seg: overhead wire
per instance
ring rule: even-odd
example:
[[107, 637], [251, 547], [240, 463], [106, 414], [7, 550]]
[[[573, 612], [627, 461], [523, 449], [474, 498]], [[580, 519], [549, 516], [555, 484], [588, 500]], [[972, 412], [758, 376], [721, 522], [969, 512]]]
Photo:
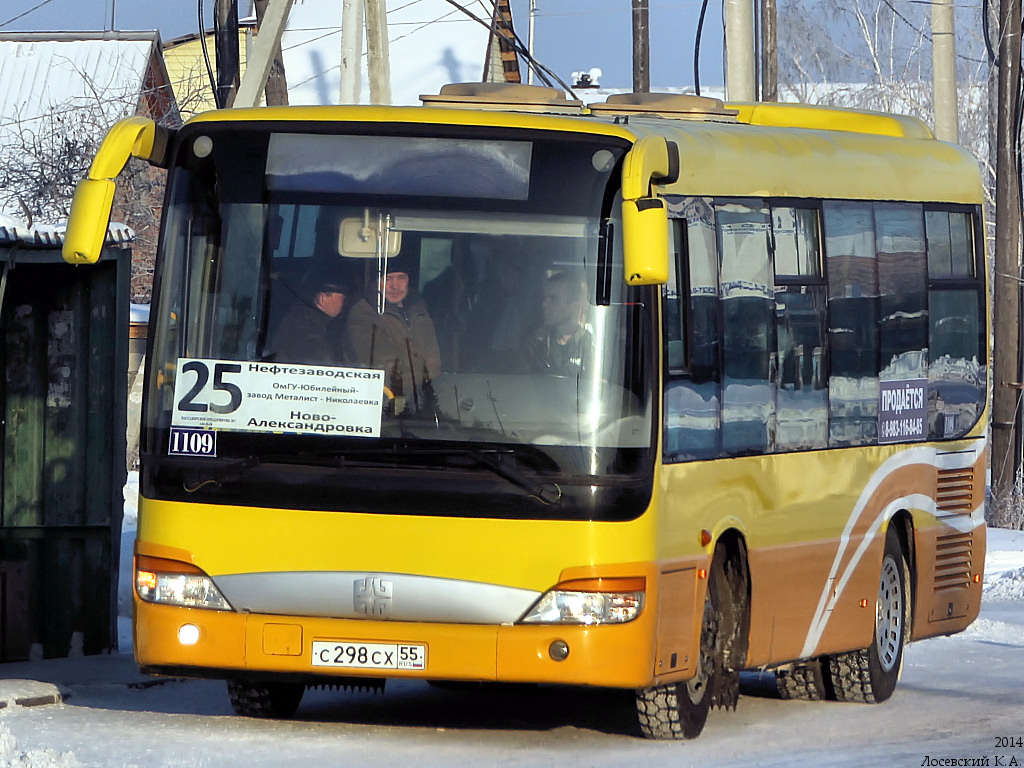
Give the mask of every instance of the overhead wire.
[[[551, 70], [539, 62], [528, 50], [514, 30], [508, 30], [508, 34], [494, 27], [493, 32], [507, 42], [516, 53], [524, 57], [528, 64], [548, 87], [551, 87], [551, 79], [558, 83], [561, 87], [574, 98], [578, 98], [569, 85], [568, 85]], [[470, 18], [490, 30], [493, 25], [480, 18], [455, 0], [445, 0], [451, 5], [457, 8]]]
[[53, 1], [54, 0], [42, 0], [38, 4], [15, 16], [1, 23], [0, 24], [0, 29], [26, 16]]
[[700, 65], [699, 61], [704, 22], [708, 5], [708, 0], [703, 0], [699, 16], [695, 39], [694, 50], [693, 67], [695, 94], [700, 97]]
[[[197, 0], [197, 4], [199, 35], [202, 50], [210, 85], [211, 90], [216, 108], [219, 109], [223, 108], [222, 101], [213, 71], [206, 41], [206, 34], [203, 16], [203, 0]], [[214, 14], [214, 32], [216, 37], [217, 25], [216, 14]]]
[[982, 0], [982, 20], [983, 36], [989, 58], [989, 63], [997, 67], [999, 66], [999, 59], [997, 54], [992, 45], [991, 34], [989, 19], [989, 7], [991, 0]]
[[[427, 21], [413, 21], [397, 23], [389, 22], [389, 27], [418, 25], [416, 28], [390, 39], [389, 44], [399, 41], [435, 24], [452, 23], [460, 23], [457, 19], [449, 18], [459, 13], [460, 9], [456, 9], [438, 18]], [[317, 41], [340, 33], [342, 28], [339, 24], [330, 26], [295, 28], [289, 31], [296, 32], [303, 32], [324, 31], [321, 35], [297, 42], [284, 48], [283, 50], [293, 50]], [[303, 80], [293, 84], [293, 86], [299, 86], [311, 81], [324, 74], [340, 68], [340, 63], [315, 73]], [[389, 15], [416, 5], [425, 0], [412, 0], [406, 4], [386, 11]], [[476, 0], [483, 5], [484, 0]], [[364, 50], [363, 57], [367, 55]]]
[[[425, 22], [408, 22], [407, 24], [415, 23], [421, 25], [414, 29], [393, 38], [389, 38], [389, 44], [396, 42], [412, 35], [436, 23], [446, 23], [447, 18], [458, 12], [453, 10], [441, 18]], [[282, 50], [291, 50], [327, 37], [340, 33], [341, 26], [329, 28], [325, 27], [319, 29], [330, 29], [323, 34], [297, 43]], [[293, 84], [295, 86], [301, 86], [328, 72], [332, 72], [340, 68], [340, 63], [315, 73], [309, 77]], [[366, 57], [368, 53], [364, 51], [362, 56]], [[394, 26], [389, 23], [389, 27]]]

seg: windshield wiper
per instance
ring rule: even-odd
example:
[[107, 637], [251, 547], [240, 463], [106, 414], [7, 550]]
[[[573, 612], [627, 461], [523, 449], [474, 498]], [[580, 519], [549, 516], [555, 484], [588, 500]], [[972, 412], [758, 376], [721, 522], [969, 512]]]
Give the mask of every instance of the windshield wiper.
[[[530, 497], [546, 505], [557, 505], [562, 499], [563, 494], [561, 486], [557, 482], [541, 483], [536, 481], [517, 469], [502, 462], [499, 456], [515, 456], [516, 450], [508, 448], [485, 450], [467, 447], [417, 446], [404, 445], [378, 449], [346, 451], [337, 455], [342, 466], [347, 458], [362, 455], [388, 456], [393, 459], [405, 456], [465, 457], [471, 459], [478, 465], [525, 491]], [[195, 493], [205, 488], [213, 489], [220, 488], [224, 483], [240, 480], [254, 470], [267, 463], [277, 463], [282, 457], [260, 457], [251, 455], [223, 463], [216, 467], [204, 466], [202, 470], [189, 473], [183, 478], [182, 487], [188, 493]], [[293, 464], [301, 463], [301, 456], [292, 456], [285, 463]]]
[[524, 490], [529, 496], [546, 505], [556, 505], [561, 501], [563, 493], [560, 485], [556, 482], [539, 483], [517, 469], [502, 462], [499, 456], [515, 456], [518, 451], [512, 448], [479, 449], [462, 446], [432, 446], [401, 444], [385, 447], [351, 450], [347, 450], [338, 453], [337, 457], [342, 465], [353, 459], [357, 461], [374, 461], [365, 457], [388, 457], [392, 460], [388, 464], [397, 463], [393, 460], [409, 456], [463, 457], [471, 459], [479, 466]]
[[[467, 448], [453, 449], [453, 453], [470, 457], [476, 460], [478, 464], [490, 470], [495, 474], [525, 490], [531, 497], [546, 505], [556, 505], [562, 500], [562, 489], [558, 483], [553, 482], [546, 485], [536, 482], [513, 467], [506, 466], [496, 457], [478, 449]], [[512, 454], [511, 449], [502, 453]]]

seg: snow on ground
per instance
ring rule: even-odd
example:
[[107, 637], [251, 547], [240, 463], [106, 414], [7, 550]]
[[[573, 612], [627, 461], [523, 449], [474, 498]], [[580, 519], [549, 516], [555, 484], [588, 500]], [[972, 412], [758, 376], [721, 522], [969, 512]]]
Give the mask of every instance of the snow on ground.
[[138, 471], [130, 471], [124, 489], [124, 510], [122, 524], [119, 570], [118, 605], [118, 648], [121, 653], [132, 653], [132, 631], [131, 624], [132, 604], [133, 552], [137, 526], [139, 480]]
[[1024, 601], [1024, 531], [1012, 531], [1003, 529], [989, 528], [984, 583], [984, 601]]

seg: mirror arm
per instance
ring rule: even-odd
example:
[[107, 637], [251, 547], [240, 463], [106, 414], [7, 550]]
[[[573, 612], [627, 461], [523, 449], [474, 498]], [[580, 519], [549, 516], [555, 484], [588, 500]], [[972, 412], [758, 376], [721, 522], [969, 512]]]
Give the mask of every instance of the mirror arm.
[[106, 237], [116, 184], [114, 180], [122, 171], [131, 157], [139, 158], [159, 167], [167, 167], [171, 132], [147, 118], [136, 116], [120, 120], [108, 132], [91, 164], [87, 176], [76, 185], [70, 215], [64, 235], [62, 254], [65, 261], [72, 264], [94, 263], [99, 260]]
[[625, 158], [622, 174], [622, 195], [624, 200], [636, 200], [651, 195], [650, 187], [656, 178], [662, 184], [672, 183], [678, 179], [679, 171], [679, 152], [676, 144], [659, 136], [648, 136], [640, 139]]

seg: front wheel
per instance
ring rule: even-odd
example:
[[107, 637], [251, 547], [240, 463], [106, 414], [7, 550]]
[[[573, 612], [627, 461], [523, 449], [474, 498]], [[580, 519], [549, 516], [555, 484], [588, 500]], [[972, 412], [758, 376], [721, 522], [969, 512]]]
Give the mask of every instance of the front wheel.
[[895, 529], [890, 526], [886, 539], [881, 571], [879, 591], [876, 606], [876, 623], [873, 641], [867, 649], [836, 655], [829, 658], [829, 672], [838, 701], [879, 703], [889, 699], [896, 687], [902, 666], [903, 653], [910, 626], [910, 595], [908, 569]]
[[715, 649], [718, 632], [717, 611], [712, 597], [713, 591], [709, 583], [708, 597], [705, 602], [700, 645], [700, 654], [695, 676], [686, 682], [654, 686], [638, 690], [636, 694], [637, 713], [642, 734], [647, 738], [660, 739], [694, 739], [702, 732], [707, 719], [711, 703], [711, 682], [715, 667]]
[[703, 731], [711, 706], [735, 708], [739, 693], [739, 669], [745, 659], [746, 609], [747, 582], [745, 568], [735, 559], [727, 558], [725, 546], [715, 550], [709, 574], [702, 618], [699, 652], [694, 677], [685, 682], [653, 686], [636, 691], [636, 707], [641, 732], [646, 737], [656, 739], [694, 739]]
[[233, 708], [236, 713], [243, 716], [267, 718], [290, 718], [298, 708], [305, 690], [303, 683], [228, 681], [227, 685], [229, 697]]

